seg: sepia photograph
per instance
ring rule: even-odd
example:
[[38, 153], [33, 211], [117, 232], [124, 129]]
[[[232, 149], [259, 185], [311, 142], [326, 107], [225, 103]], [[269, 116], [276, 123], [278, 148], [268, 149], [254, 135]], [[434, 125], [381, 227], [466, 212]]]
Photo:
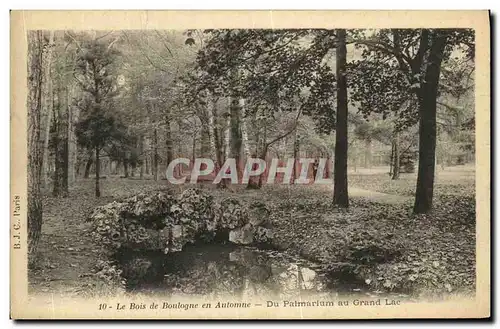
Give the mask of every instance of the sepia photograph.
[[[205, 21], [195, 24], [189, 13], [178, 13], [179, 24], [161, 25], [162, 12], [148, 18], [151, 24], [129, 23], [137, 16], [123, 12], [98, 15], [100, 23], [72, 26], [71, 20], [51, 27], [54, 12], [31, 12], [33, 25], [15, 25], [26, 13], [11, 12], [12, 35], [22, 36], [11, 47], [12, 64], [11, 83], [25, 89], [12, 92], [11, 128], [16, 140], [11, 142], [11, 318], [222, 318], [316, 318], [321, 319], [476, 317], [490, 317], [489, 198], [490, 189], [489, 12], [421, 13], [419, 17], [442, 17], [411, 27], [412, 12], [352, 12], [364, 21], [341, 20], [317, 27], [305, 13], [296, 12], [298, 25], [275, 12], [270, 27], [266, 12], [218, 13], [217, 21], [206, 12], [197, 12]], [[324, 11], [324, 22], [347, 14]], [[238, 17], [268, 23], [243, 26]]]

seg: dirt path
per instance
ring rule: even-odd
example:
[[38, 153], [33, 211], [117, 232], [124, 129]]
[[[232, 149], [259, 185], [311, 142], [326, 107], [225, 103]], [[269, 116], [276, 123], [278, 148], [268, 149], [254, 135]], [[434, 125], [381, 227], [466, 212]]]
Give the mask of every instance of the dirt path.
[[[363, 189], [355, 187], [349, 187], [349, 197], [360, 197], [369, 198], [373, 201], [378, 202], [392, 204], [397, 204], [404, 203], [411, 199], [411, 197], [391, 194], [384, 193]], [[333, 190], [333, 186], [331, 189]]]
[[[391, 194], [383, 193], [365, 189], [349, 186], [348, 194], [349, 192], [349, 197], [353, 197], [368, 198], [372, 201], [381, 203], [394, 204], [402, 204], [407, 202], [412, 199], [412, 197], [400, 195]], [[333, 193], [333, 185], [315, 185], [314, 188], [318, 189], [322, 189], [329, 192], [329, 193]]]

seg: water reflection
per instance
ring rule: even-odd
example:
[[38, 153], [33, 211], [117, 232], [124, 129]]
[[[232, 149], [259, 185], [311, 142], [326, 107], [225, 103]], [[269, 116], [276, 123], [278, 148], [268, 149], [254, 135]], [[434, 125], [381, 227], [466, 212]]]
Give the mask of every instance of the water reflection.
[[129, 291], [134, 291], [144, 293], [180, 294], [221, 296], [230, 294], [235, 297], [248, 298], [261, 295], [272, 296], [278, 298], [303, 297], [327, 289], [327, 282], [322, 274], [314, 270], [314, 265], [304, 260], [297, 260], [285, 254], [274, 251], [266, 251], [253, 248], [225, 245], [201, 245], [196, 246], [188, 246], [181, 252], [166, 255], [160, 254], [128, 254], [119, 258], [124, 270], [123, 274], [127, 279]]

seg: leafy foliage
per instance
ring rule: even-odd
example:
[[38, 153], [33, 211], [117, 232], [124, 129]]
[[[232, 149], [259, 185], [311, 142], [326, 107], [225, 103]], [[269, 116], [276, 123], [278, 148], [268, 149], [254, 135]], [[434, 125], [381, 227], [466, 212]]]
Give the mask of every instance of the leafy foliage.
[[88, 149], [94, 149], [96, 148], [101, 149], [111, 141], [120, 141], [125, 137], [122, 131], [123, 127], [120, 123], [117, 123], [115, 117], [107, 115], [101, 112], [94, 112], [86, 117], [87, 118], [81, 121], [76, 125], [76, 129], [75, 131], [78, 138], [78, 143], [82, 146]]

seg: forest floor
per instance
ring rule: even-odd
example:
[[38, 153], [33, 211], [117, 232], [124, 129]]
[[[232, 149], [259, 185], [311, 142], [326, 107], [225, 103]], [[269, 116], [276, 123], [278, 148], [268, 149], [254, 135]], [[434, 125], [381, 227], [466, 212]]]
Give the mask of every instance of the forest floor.
[[[230, 190], [213, 190], [215, 196], [230, 196], [240, 198], [244, 201], [259, 200], [267, 203], [273, 208], [272, 219], [274, 230], [273, 245], [278, 249], [286, 250], [321, 264], [336, 274], [346, 270], [344, 264], [349, 264], [349, 273], [363, 282], [369, 290], [400, 291], [411, 293], [450, 293], [475, 291], [475, 185], [474, 166], [456, 166], [437, 171], [433, 212], [426, 215], [413, 215], [411, 211], [413, 205], [416, 174], [401, 174], [401, 179], [392, 181], [386, 171], [376, 167], [373, 171], [361, 170], [349, 173], [350, 195], [350, 207], [348, 211], [331, 206], [332, 187], [324, 185], [268, 185], [259, 190], [234, 189]], [[100, 250], [86, 233], [88, 226], [85, 219], [95, 207], [111, 202], [116, 199], [165, 186], [165, 181], [142, 180], [109, 177], [102, 180], [102, 198], [94, 198], [94, 180], [78, 180], [67, 198], [54, 198], [47, 193], [43, 200], [44, 220], [36, 264], [29, 271], [29, 292], [51, 293], [63, 295], [87, 294], [101, 289], [91, 274]]]

